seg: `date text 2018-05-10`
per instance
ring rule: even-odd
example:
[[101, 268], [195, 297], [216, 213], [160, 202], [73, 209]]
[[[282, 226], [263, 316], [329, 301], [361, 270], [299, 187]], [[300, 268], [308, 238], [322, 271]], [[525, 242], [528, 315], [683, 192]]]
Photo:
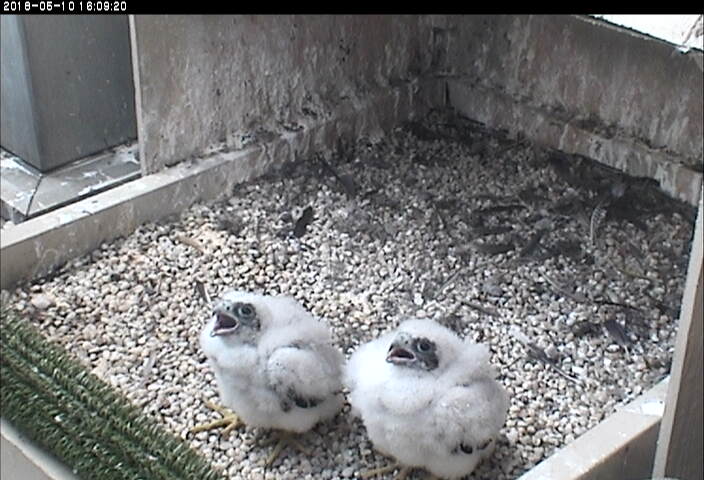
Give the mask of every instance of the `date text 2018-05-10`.
[[58, 13], [127, 13], [127, 0], [63, 0], [59, 1], [43, 0], [39, 1], [25, 0], [3, 0], [2, 5], [2, 13], [41, 13], [45, 12]]

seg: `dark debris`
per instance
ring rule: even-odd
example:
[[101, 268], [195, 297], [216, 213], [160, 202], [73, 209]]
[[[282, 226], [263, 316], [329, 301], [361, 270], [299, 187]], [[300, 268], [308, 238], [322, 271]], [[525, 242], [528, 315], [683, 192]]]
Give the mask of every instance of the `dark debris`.
[[312, 206], [307, 206], [303, 211], [300, 217], [296, 219], [295, 224], [293, 230], [293, 235], [297, 238], [301, 238], [306, 232], [308, 225], [312, 222], [314, 218], [314, 214]]

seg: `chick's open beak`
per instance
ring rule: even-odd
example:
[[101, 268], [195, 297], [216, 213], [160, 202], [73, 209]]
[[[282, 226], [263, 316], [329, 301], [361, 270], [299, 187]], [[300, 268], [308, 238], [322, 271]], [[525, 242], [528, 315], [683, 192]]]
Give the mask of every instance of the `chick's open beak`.
[[211, 336], [221, 335], [236, 330], [239, 324], [237, 319], [225, 313], [221, 312], [216, 312], [216, 319], [214, 327], [211, 333]]
[[415, 354], [407, 347], [408, 343], [405, 338], [401, 338], [394, 341], [389, 348], [386, 358], [387, 362], [395, 364], [402, 364], [411, 362], [416, 359]]

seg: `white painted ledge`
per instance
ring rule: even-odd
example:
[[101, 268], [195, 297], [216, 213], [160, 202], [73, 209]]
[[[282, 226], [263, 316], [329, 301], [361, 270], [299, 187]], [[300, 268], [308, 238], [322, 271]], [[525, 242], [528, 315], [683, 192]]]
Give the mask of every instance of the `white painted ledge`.
[[38, 447], [32, 442], [26, 438], [4, 419], [0, 419], [0, 478], [10, 480], [79, 480], [73, 472], [51, 455]]
[[564, 447], [523, 475], [519, 480], [641, 480], [650, 478], [654, 459], [657, 437], [667, 395], [668, 377], [627, 405], [618, 410], [593, 428]]

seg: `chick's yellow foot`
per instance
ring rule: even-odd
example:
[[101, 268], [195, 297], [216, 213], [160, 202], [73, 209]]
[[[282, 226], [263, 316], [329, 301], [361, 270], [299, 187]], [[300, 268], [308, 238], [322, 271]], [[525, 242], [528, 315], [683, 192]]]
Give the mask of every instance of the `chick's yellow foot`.
[[205, 405], [209, 408], [221, 414], [222, 418], [206, 424], [195, 426], [189, 430], [192, 433], [196, 433], [222, 427], [225, 427], [221, 433], [221, 437], [227, 434], [239, 426], [241, 422], [238, 416], [233, 412], [225, 407], [214, 404], [208, 401], [204, 401]]
[[398, 473], [394, 478], [394, 480], [404, 480], [408, 474], [413, 469], [410, 467], [402, 467], [397, 463], [393, 463], [388, 465], [360, 473], [360, 477], [364, 479], [368, 479], [376, 476], [391, 472], [401, 467]]
[[301, 442], [292, 433], [283, 431], [276, 431], [270, 439], [262, 443], [262, 447], [276, 442], [275, 447], [265, 462], [265, 466], [270, 466], [275, 461], [286, 446], [293, 447], [301, 453], [307, 456], [311, 455], [310, 450], [303, 446]]

